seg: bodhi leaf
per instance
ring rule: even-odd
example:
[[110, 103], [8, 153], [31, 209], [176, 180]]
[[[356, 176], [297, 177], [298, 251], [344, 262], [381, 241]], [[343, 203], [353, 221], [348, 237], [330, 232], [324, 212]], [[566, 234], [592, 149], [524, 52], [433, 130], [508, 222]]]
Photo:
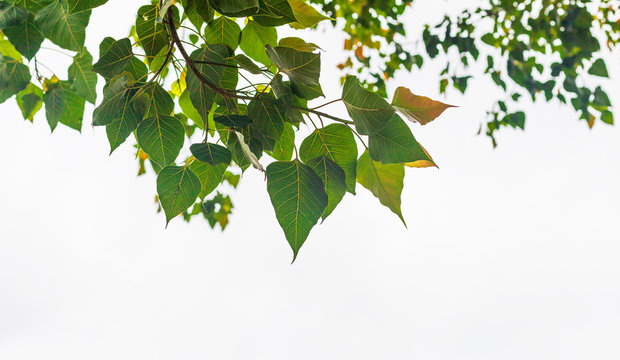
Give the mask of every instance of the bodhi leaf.
[[89, 52], [84, 48], [81, 52], [74, 56], [72, 65], [68, 69], [68, 79], [73, 83], [72, 87], [75, 92], [86, 100], [93, 104], [95, 103], [97, 94], [96, 95], [97, 74], [91, 71], [93, 67], [92, 62], [93, 59]]
[[406, 226], [401, 210], [401, 193], [403, 188], [404, 168], [403, 164], [382, 164], [371, 159], [366, 150], [359, 159], [357, 165], [357, 181], [363, 186], [372, 192], [374, 196], [378, 198], [383, 205], [387, 207], [399, 217]]
[[32, 122], [34, 116], [42, 107], [42, 101], [43, 93], [41, 89], [34, 84], [30, 83], [26, 88], [18, 93], [16, 97], [16, 100], [24, 118]]
[[127, 37], [114, 42], [105, 52], [96, 63], [92, 66], [92, 70], [107, 78], [111, 78], [122, 72], [133, 56], [133, 53], [131, 47], [131, 42]]
[[319, 23], [320, 21], [325, 20], [334, 20], [321, 14], [311, 6], [307, 4], [302, 0], [288, 0], [291, 7], [294, 15], [298, 22], [291, 24], [291, 27], [299, 29], [303, 28], [312, 27]]
[[345, 173], [337, 164], [325, 156], [321, 156], [321, 157], [309, 160], [307, 163], [308, 166], [312, 167], [323, 183], [325, 191], [328, 197], [328, 203], [322, 215], [322, 219], [325, 220], [333, 211], [345, 195], [346, 191]]
[[405, 163], [411, 163], [415, 162], [419, 165], [436, 166], [432, 159], [421, 145], [417, 142], [406, 123], [395, 113], [392, 118], [385, 127], [376, 133], [369, 135], [369, 153], [371, 158], [384, 164]]
[[127, 108], [127, 97], [132, 98], [135, 93], [135, 88], [129, 83], [126, 75], [123, 75], [111, 80], [103, 89], [103, 100], [93, 112], [93, 126], [100, 126], [107, 125], [118, 120], [123, 113], [123, 110]]
[[198, 143], [190, 146], [190, 150], [193, 156], [198, 160], [206, 163], [213, 166], [220, 164], [230, 164], [231, 160], [231, 155], [230, 151], [226, 148], [220, 145], [209, 143]]
[[53, 78], [45, 81], [44, 86], [46, 90], [43, 97], [43, 101], [45, 105], [46, 117], [51, 130], [54, 131], [62, 116], [66, 101], [65, 92], [57, 78], [53, 77]]
[[281, 136], [284, 128], [284, 112], [285, 110], [281, 104], [275, 101], [275, 100], [272, 96], [262, 95], [263, 97], [274, 100], [272, 101], [262, 101], [258, 99], [250, 101], [248, 108], [248, 115], [252, 120], [254, 126], [264, 135], [274, 140], [278, 140]]
[[217, 43], [227, 45], [233, 52], [238, 46], [241, 33], [241, 29], [235, 21], [224, 16], [220, 16], [209, 23], [205, 30], [205, 38], [207, 44], [215, 44]]
[[2, 94], [2, 101], [4, 101], [8, 98], [16, 94], [26, 88], [30, 83], [31, 76], [28, 67], [19, 61], [8, 57], [0, 57], [0, 91]]
[[311, 53], [320, 48], [315, 44], [306, 42], [302, 39], [297, 37], [287, 37], [279, 40], [278, 45], [282, 47], [287, 47], [292, 48], [299, 51], [307, 52]]
[[229, 164], [220, 164], [213, 166], [201, 161], [193, 161], [190, 165], [190, 169], [197, 175], [201, 182], [202, 186], [199, 196], [202, 200], [213, 191], [222, 181], [225, 172]]
[[260, 8], [258, 14], [252, 16], [253, 20], [263, 26], [271, 26], [274, 27], [297, 21], [290, 6], [286, 0], [260, 0], [259, 2]]
[[19, 52], [25, 57], [30, 60], [34, 57], [39, 50], [44, 38], [35, 22], [35, 18], [33, 13], [29, 13], [24, 22], [17, 26], [10, 27], [3, 30], [6, 36]]
[[432, 121], [443, 113], [446, 109], [454, 106], [433, 100], [427, 97], [415, 95], [408, 89], [404, 87], [398, 87], [394, 93], [392, 104], [392, 106], [409, 120], [413, 122], [418, 122], [423, 125], [424, 125]]
[[299, 152], [301, 160], [305, 162], [324, 155], [334, 162], [344, 170], [348, 192], [355, 194], [357, 154], [358, 156], [357, 146], [352, 131], [347, 126], [340, 124], [332, 124], [320, 129], [316, 130], [302, 142]]
[[280, 139], [275, 143], [274, 148], [271, 155], [274, 159], [282, 161], [290, 161], [292, 157], [294, 150], [295, 145], [294, 142], [295, 138], [295, 134], [292, 124], [288, 123], [284, 125], [284, 130], [282, 135]]
[[324, 190], [322, 181], [312, 168], [302, 163], [298, 160], [284, 161], [271, 163], [267, 168], [266, 174], [267, 180], [267, 189], [274, 207], [277, 219], [294, 253], [293, 261], [295, 261], [299, 250], [305, 241], [312, 227], [317, 224], [328, 203], [328, 197]]
[[118, 104], [119, 106], [114, 121], [106, 126], [106, 132], [110, 146], [110, 154], [127, 139], [127, 138], [138, 126], [144, 115], [144, 111], [139, 109], [136, 105], [135, 100], [137, 90], [133, 89], [126, 89], [123, 93]]
[[258, 0], [211, 0], [210, 2], [214, 9], [218, 12], [224, 15], [234, 17], [246, 17], [251, 15], [256, 14], [259, 8], [259, 4]]
[[148, 154], [151, 159], [161, 166], [166, 166], [174, 162], [184, 144], [185, 130], [182, 123], [176, 118], [172, 116], [160, 115], [154, 115], [152, 117], [142, 120], [138, 126], [136, 134], [138, 143], [144, 152]]
[[84, 47], [85, 29], [89, 21], [90, 15], [90, 11], [84, 11], [77, 13], [70, 14], [68, 8], [67, 0], [52, 1], [52, 2], [38, 11], [35, 18], [35, 22], [43, 35], [57, 45], [68, 50], [79, 51]]
[[139, 43], [142, 47], [147, 55], [147, 59], [151, 60], [156, 56], [169, 44], [169, 42], [166, 30], [163, 24], [156, 22], [159, 9], [157, 4], [153, 4], [143, 6], [138, 9], [138, 15], [136, 19], [135, 27], [136, 33], [139, 39]]
[[308, 86], [319, 85], [320, 67], [320, 54], [316, 54], [309, 52], [301, 51], [288, 47], [278, 46], [274, 48], [270, 45], [265, 46], [267, 54], [274, 64], [284, 73], [288, 75], [292, 82], [296, 82], [308, 85]]
[[242, 31], [240, 47], [244, 54], [254, 60], [266, 65], [271, 65], [271, 61], [267, 55], [265, 49], [266, 45], [276, 46], [277, 42], [277, 32], [275, 28], [271, 27], [264, 27], [259, 25], [253, 21], [248, 21]]
[[241, 68], [253, 74], [257, 75], [262, 73], [261, 69], [250, 59], [246, 56], [242, 54], [238, 54], [233, 57], [233, 58]]
[[166, 217], [166, 225], [170, 220], [189, 208], [196, 201], [201, 189], [201, 182], [195, 173], [190, 170], [188, 166], [167, 166], [160, 171], [157, 178], [157, 190], [158, 196]]
[[75, 13], [83, 11], [92, 9], [100, 6], [108, 2], [108, 0], [68, 0], [68, 5], [69, 13]]
[[81, 133], [82, 122], [84, 111], [85, 100], [71, 89], [71, 84], [65, 81], [61, 81], [61, 85], [63, 89], [65, 97], [65, 102], [59, 122]]
[[602, 77], [608, 78], [609, 76], [606, 65], [603, 59], [598, 59], [593, 62], [593, 63], [588, 72], [590, 74]]
[[26, 19], [28, 15], [28, 11], [24, 8], [16, 4], [3, 1], [0, 1], [0, 29], [4, 29], [10, 27], [19, 25], [23, 23]]
[[394, 115], [395, 111], [385, 99], [378, 95], [363, 88], [355, 77], [349, 75], [345, 81], [342, 98], [348, 112], [355, 124], [356, 129], [360, 134], [367, 135], [374, 133], [382, 129]]

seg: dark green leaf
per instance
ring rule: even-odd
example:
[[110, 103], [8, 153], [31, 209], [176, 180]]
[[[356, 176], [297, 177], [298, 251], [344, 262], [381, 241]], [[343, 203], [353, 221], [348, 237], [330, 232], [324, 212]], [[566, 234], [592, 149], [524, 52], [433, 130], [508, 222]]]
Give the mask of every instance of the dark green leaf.
[[133, 54], [131, 47], [131, 42], [128, 38], [124, 38], [117, 41], [112, 44], [92, 67], [93, 71], [98, 73], [107, 78], [111, 78], [121, 73], [129, 62]]
[[254, 126], [264, 135], [274, 140], [278, 140], [281, 136], [284, 128], [284, 115], [285, 109], [283, 105], [279, 103], [271, 96], [266, 94], [261, 96], [265, 99], [265, 101], [255, 100], [250, 101], [248, 108], [248, 115], [252, 120]]
[[603, 59], [596, 59], [588, 71], [588, 73], [594, 75], [602, 77], [609, 77], [609, 76], [605, 62]]
[[220, 115], [222, 116], [217, 116], [213, 118], [214, 122], [221, 124], [228, 127], [232, 127], [243, 128], [248, 126], [252, 123], [252, 119], [245, 115]]
[[28, 16], [28, 11], [24, 8], [15, 4], [3, 1], [0, 1], [0, 29], [3, 29], [22, 24], [26, 20]]
[[360, 134], [367, 135], [374, 133], [382, 129], [391, 119], [395, 111], [386, 100], [378, 95], [363, 88], [354, 76], [347, 77], [344, 85], [342, 97], [348, 112], [355, 124], [356, 129]]
[[379, 131], [369, 136], [369, 152], [371, 158], [384, 164], [399, 163], [424, 162], [431, 166], [435, 165], [432, 159], [421, 145], [416, 140], [407, 125], [398, 115], [394, 114], [392, 118], [385, 127]]
[[288, 75], [292, 82], [313, 86], [319, 85], [320, 67], [320, 54], [316, 54], [298, 50], [288, 47], [277, 46], [275, 48], [268, 44], [265, 47], [267, 54], [274, 64], [284, 73]]
[[301, 160], [305, 162], [324, 155], [337, 164], [344, 170], [346, 179], [347, 189], [349, 192], [355, 194], [357, 151], [357, 146], [352, 131], [347, 126], [340, 124], [332, 124], [320, 129], [316, 130], [302, 142], [299, 152]]
[[246, 56], [242, 54], [238, 54], [233, 57], [233, 58], [241, 68], [253, 74], [261, 74], [262, 72], [260, 68], [250, 59]]
[[321, 157], [309, 160], [307, 163], [308, 166], [312, 167], [323, 183], [325, 191], [328, 197], [328, 203], [322, 215], [322, 219], [325, 220], [333, 211], [345, 195], [346, 191], [346, 187], [345, 174], [342, 168], [325, 156], [321, 156]]
[[90, 15], [90, 11], [84, 11], [77, 13], [69, 14], [67, 0], [59, 0], [52, 2], [37, 12], [35, 22], [43, 35], [57, 45], [68, 50], [79, 51], [84, 47], [85, 29], [89, 21]]
[[202, 183], [202, 187], [199, 196], [202, 200], [213, 191], [222, 181], [224, 175], [229, 164], [219, 164], [215, 166], [210, 165], [206, 163], [198, 161], [195, 161], [190, 164], [190, 168], [198, 177]]
[[323, 188], [323, 183], [313, 169], [297, 160], [289, 162], [275, 162], [269, 165], [266, 170], [267, 184], [267, 189], [274, 207], [277, 219], [294, 253], [293, 262], [297, 256], [299, 250], [305, 241], [311, 229], [316, 224], [323, 213], [328, 203], [328, 197]]
[[253, 15], [258, 12], [259, 5], [258, 0], [210, 0], [211, 4], [216, 11], [224, 15], [234, 17], [245, 17]]
[[292, 157], [294, 150], [294, 145], [295, 133], [291, 124], [287, 123], [284, 126], [284, 130], [282, 135], [280, 139], [275, 143], [274, 148], [271, 155], [274, 159], [282, 161], [290, 161]]
[[136, 132], [138, 143], [145, 153], [147, 153], [152, 160], [161, 166], [166, 166], [174, 162], [180, 151], [183, 146], [185, 133], [183, 124], [177, 119], [171, 116], [161, 116], [155, 115], [140, 122]]
[[144, 5], [138, 9], [138, 14], [135, 25], [136, 33], [139, 39], [139, 43], [144, 50], [148, 58], [151, 59], [159, 54], [161, 50], [168, 46], [169, 42], [165, 27], [162, 23], [157, 23], [158, 8], [158, 4]]
[[196, 201], [201, 189], [201, 183], [197, 175], [186, 166], [167, 166], [160, 171], [157, 178], [157, 190], [160, 202], [165, 213], [167, 224], [173, 218], [189, 208]]
[[43, 43], [44, 38], [35, 22], [35, 18], [33, 14], [29, 13], [25, 21], [19, 25], [8, 28], [3, 30], [6, 36], [19, 52], [25, 57], [30, 60], [33, 58], [40, 48], [42, 41]]
[[96, 93], [97, 75], [92, 71], [92, 57], [85, 48], [73, 58], [73, 63], [68, 69], [68, 78], [73, 84], [73, 90], [79, 95], [91, 103], [95, 104], [96, 98]]
[[47, 90], [43, 97], [43, 101], [45, 104], [46, 117], [49, 125], [52, 131], [56, 128], [57, 124], [59, 123], [63, 113], [66, 101], [65, 93], [62, 87], [59, 82], [47, 82], [46, 84]]
[[198, 160], [209, 164], [213, 166], [220, 164], [230, 164], [231, 160], [231, 155], [230, 151], [226, 148], [220, 145], [209, 143], [198, 143], [190, 146], [190, 150], [194, 157]]
[[87, 10], [89, 10], [102, 5], [108, 2], [108, 0], [68, 0], [68, 5], [69, 13], [75, 13]]

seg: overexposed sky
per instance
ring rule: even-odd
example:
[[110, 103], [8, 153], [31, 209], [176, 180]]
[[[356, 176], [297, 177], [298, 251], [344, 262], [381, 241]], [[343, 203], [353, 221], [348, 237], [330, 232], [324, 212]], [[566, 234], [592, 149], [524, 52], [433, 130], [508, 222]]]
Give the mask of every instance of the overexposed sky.
[[[423, 143], [442, 169], [407, 169], [402, 211], [410, 229], [359, 185], [356, 198], [348, 194], [333, 214], [312, 232], [294, 265], [290, 265], [291, 251], [276, 220], [262, 174], [248, 169], [233, 197], [236, 208], [227, 231], [211, 230], [205, 222], [173, 220], [166, 230], [163, 213], [156, 214], [154, 175], [136, 177], [137, 166], [129, 143], [110, 156], [104, 128], [92, 128], [89, 109], [82, 135], [61, 125], [51, 136], [43, 115], [36, 118], [34, 125], [23, 121], [13, 99], [0, 106], [0, 161], [3, 165], [0, 180], [0, 359], [422, 359], [426, 360], [619, 359], [620, 346], [620, 129], [600, 124], [590, 131], [571, 109], [553, 104], [523, 102], [528, 118], [525, 132], [504, 130], [498, 135], [499, 147], [493, 150], [487, 137], [474, 135], [497, 90], [484, 80], [474, 81], [466, 97], [450, 92], [446, 101], [458, 105], [429, 126], [412, 126], [416, 138]], [[140, 1], [114, 1], [94, 11], [86, 42], [96, 59], [99, 40], [109, 31], [119, 38], [126, 35]], [[341, 34], [331, 31], [313, 34], [311, 39], [324, 49], [322, 82], [330, 100], [340, 95], [339, 76], [334, 65], [343, 59]], [[414, 74], [399, 74], [389, 87], [406, 86], [416, 93], [438, 98], [437, 69], [430, 66]], [[419, 0], [405, 20], [412, 37], [423, 22], [440, 18], [452, 2]], [[607, 63], [612, 81], [605, 81], [611, 101], [620, 106], [620, 63], [617, 54]], [[345, 115], [339, 104], [329, 111]], [[49, 52], [50, 64], [59, 56]]]

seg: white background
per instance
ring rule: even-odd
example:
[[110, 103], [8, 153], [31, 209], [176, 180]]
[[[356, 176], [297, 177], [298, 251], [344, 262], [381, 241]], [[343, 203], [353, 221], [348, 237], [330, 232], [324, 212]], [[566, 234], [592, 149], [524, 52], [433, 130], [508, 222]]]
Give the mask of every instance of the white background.
[[[620, 129], [599, 123], [590, 131], [571, 109], [553, 104], [522, 102], [528, 116], [526, 132], [502, 130], [496, 151], [487, 138], [475, 134], [498, 90], [483, 80], [475, 80], [465, 98], [452, 91], [445, 101], [459, 105], [430, 125], [411, 127], [442, 169], [407, 169], [402, 207], [409, 229], [359, 185], [357, 198], [348, 195], [325, 223], [314, 229], [294, 265], [290, 265], [292, 254], [276, 221], [261, 174], [249, 169], [233, 194], [236, 209], [226, 232], [212, 231], [205, 222], [173, 220], [166, 231], [163, 213], [156, 214], [154, 175], [136, 177], [137, 166], [129, 143], [109, 157], [104, 128], [92, 128], [87, 114], [82, 135], [61, 125], [52, 136], [42, 115], [33, 124], [23, 121], [13, 99], [0, 107], [0, 359], [538, 359], [620, 359]], [[118, 39], [127, 33], [139, 3], [116, 0], [93, 13], [87, 42], [96, 59], [101, 36], [111, 31]], [[339, 97], [339, 77], [334, 65], [343, 59], [341, 34], [331, 31], [314, 34], [312, 40], [325, 49], [322, 81], [330, 99]], [[443, 99], [437, 93], [437, 66], [412, 74], [399, 74], [389, 87], [407, 86], [417, 93]], [[432, 0], [420, 0], [404, 19], [413, 38], [423, 22], [436, 22], [449, 6]], [[620, 65], [616, 56], [608, 56], [611, 81], [604, 82], [615, 105], [620, 105]], [[346, 115], [340, 105], [329, 108], [334, 113]], [[50, 64], [60, 55], [49, 52]]]

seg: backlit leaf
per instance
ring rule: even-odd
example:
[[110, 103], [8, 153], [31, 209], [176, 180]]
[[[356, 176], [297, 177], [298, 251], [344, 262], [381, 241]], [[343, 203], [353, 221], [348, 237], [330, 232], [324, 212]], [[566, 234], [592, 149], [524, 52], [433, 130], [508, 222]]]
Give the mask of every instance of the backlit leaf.
[[174, 162], [180, 151], [183, 146], [185, 133], [183, 125], [178, 119], [172, 116], [155, 115], [141, 121], [136, 132], [138, 143], [144, 152], [148, 154], [151, 159], [161, 166], [166, 166]]
[[188, 166], [167, 166], [160, 171], [157, 178], [157, 190], [158, 196], [166, 217], [166, 223], [169, 223], [170, 220], [189, 208], [196, 201], [201, 189], [201, 182], [197, 176]]
[[77, 13], [69, 13], [67, 0], [59, 0], [52, 2], [37, 12], [35, 22], [43, 35], [57, 45], [68, 50], [80, 51], [84, 45], [85, 35], [85, 29], [89, 21], [90, 15], [90, 11], [84, 11]]
[[235, 21], [224, 16], [220, 16], [209, 23], [205, 30], [205, 37], [207, 44], [223, 44], [227, 46], [232, 50], [235, 50], [238, 46], [241, 33], [241, 29]]
[[316, 224], [323, 213], [328, 203], [328, 197], [324, 190], [322, 181], [312, 168], [302, 163], [298, 160], [271, 163], [267, 168], [266, 174], [267, 180], [267, 189], [274, 207], [277, 219], [294, 253], [293, 262], [296, 258], [299, 250], [305, 241], [312, 228]]
[[337, 164], [325, 156], [321, 156], [321, 157], [309, 160], [307, 163], [308, 166], [312, 167], [323, 183], [325, 191], [328, 197], [328, 203], [322, 215], [322, 219], [325, 220], [333, 211], [345, 195], [346, 191], [345, 172]]
[[419, 166], [424, 162], [431, 166], [435, 165], [432, 159], [421, 145], [416, 140], [407, 125], [398, 115], [394, 114], [392, 118], [385, 127], [379, 131], [369, 136], [369, 153], [371, 158], [384, 164], [403, 163], [410, 163], [417, 162]]
[[357, 165], [357, 181], [363, 186], [372, 192], [374, 196], [378, 198], [383, 205], [387, 207], [398, 216], [406, 226], [401, 210], [401, 193], [403, 188], [404, 168], [403, 164], [382, 164], [371, 159], [366, 150], [359, 159]]
[[443, 113], [447, 109], [454, 106], [433, 100], [427, 97], [415, 95], [408, 89], [404, 87], [398, 87], [394, 93], [392, 104], [392, 106], [402, 114], [409, 120], [424, 125], [432, 121]]
[[96, 95], [97, 75], [92, 71], [92, 57], [85, 48], [82, 51], [74, 56], [73, 62], [68, 69], [68, 78], [73, 84], [73, 88], [76, 93], [91, 103], [95, 104], [97, 93]]
[[395, 111], [385, 99], [378, 95], [363, 88], [355, 77], [348, 76], [345, 81], [342, 98], [348, 112], [355, 124], [356, 129], [360, 134], [367, 135], [374, 133], [382, 129], [394, 115]]
[[193, 156], [198, 160], [206, 163], [213, 166], [220, 164], [230, 164], [231, 160], [231, 155], [230, 151], [226, 148], [220, 145], [209, 143], [198, 143], [190, 146], [190, 150]]
[[244, 54], [254, 60], [266, 65], [271, 65], [271, 61], [267, 55], [265, 49], [266, 45], [276, 46], [277, 42], [277, 32], [275, 28], [271, 27], [264, 27], [259, 25], [253, 21], [248, 21], [242, 31], [240, 47]]
[[93, 71], [98, 73], [107, 78], [110, 78], [121, 73], [129, 62], [133, 54], [130, 41], [127, 37], [114, 42], [92, 67]]

